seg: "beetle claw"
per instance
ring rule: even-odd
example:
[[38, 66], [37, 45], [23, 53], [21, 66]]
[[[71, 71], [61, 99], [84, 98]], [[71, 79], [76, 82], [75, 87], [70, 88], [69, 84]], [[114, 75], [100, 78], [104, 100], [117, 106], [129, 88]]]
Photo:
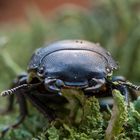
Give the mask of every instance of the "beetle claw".
[[45, 86], [48, 91], [60, 94], [61, 95], [60, 91], [62, 86], [64, 86], [64, 84], [62, 80], [56, 79], [47, 79], [49, 78], [45, 79]]
[[84, 90], [87, 91], [94, 91], [98, 89], [102, 86], [103, 86], [104, 82], [105, 84], [105, 79], [98, 79], [92, 78], [91, 82], [92, 86], [90, 87], [85, 88]]

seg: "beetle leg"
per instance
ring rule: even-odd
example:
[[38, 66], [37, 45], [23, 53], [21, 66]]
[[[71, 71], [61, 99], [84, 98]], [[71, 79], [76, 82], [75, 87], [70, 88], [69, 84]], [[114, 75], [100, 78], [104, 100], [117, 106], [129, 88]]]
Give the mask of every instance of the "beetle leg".
[[94, 91], [98, 89], [102, 86], [103, 86], [104, 82], [105, 84], [105, 79], [98, 79], [92, 78], [91, 82], [90, 80], [92, 86], [84, 89], [86, 91]]
[[116, 86], [117, 91], [118, 90], [124, 95], [125, 99], [126, 102], [128, 106], [130, 105], [130, 101], [129, 92], [127, 87], [123, 85], [118, 85], [120, 86]]
[[[26, 94], [26, 96], [37, 109], [43, 114], [44, 114], [45, 118], [46, 116], [49, 121], [50, 121], [55, 119], [55, 115], [54, 111], [47, 106], [43, 106], [45, 105], [35, 96], [33, 95], [35, 94]], [[45, 98], [45, 95], [44, 96]]]
[[[18, 102], [20, 111], [20, 116], [16, 123], [14, 124], [13, 124], [7, 127], [1, 131], [1, 136], [2, 138], [9, 129], [17, 127], [19, 124], [23, 122], [25, 117], [27, 113], [27, 108], [25, 99], [24, 95], [20, 93], [20, 90], [11, 90], [14, 89], [19, 89], [16, 87], [20, 86], [20, 84], [26, 83], [27, 76], [26, 74], [22, 74], [18, 76], [13, 82], [12, 87], [11, 85], [12, 89], [10, 90], [8, 90], [1, 93], [5, 95], [6, 95], [6, 93], [9, 95], [8, 93], [15, 92]], [[9, 100], [7, 108], [4, 112], [6, 113], [7, 112], [12, 110], [13, 108], [14, 95], [12, 94], [13, 95], [9, 96]]]
[[[129, 99], [129, 93], [128, 88], [124, 85], [118, 85], [118, 88], [116, 85], [117, 90], [118, 90], [125, 96], [125, 100], [128, 106], [130, 103], [130, 99], [129, 101], [130, 97]], [[113, 82], [118, 81], [126, 81], [125, 77], [121, 76], [113, 76], [112, 79]]]
[[15, 128], [23, 122], [27, 114], [27, 107], [25, 98], [23, 94], [16, 94], [18, 102], [19, 105], [20, 115], [19, 119], [13, 124], [5, 128], [1, 131], [1, 137], [3, 137], [9, 129], [14, 128]]
[[14, 100], [14, 95], [11, 95], [10, 97], [9, 95], [7, 108], [6, 112], [9, 112], [13, 110]]
[[[0, 115], [3, 115], [7, 113], [12, 111], [13, 110], [14, 96], [15, 95], [12, 95], [8, 97], [8, 101], [6, 109], [2, 110], [0, 110]], [[27, 75], [26, 73], [24, 73], [20, 74], [16, 79], [14, 79], [11, 85], [11, 88], [13, 88], [17, 86], [19, 82], [19, 80], [22, 80], [20, 79], [24, 80], [22, 79], [28, 76]], [[4, 92], [3, 91], [3, 93], [4, 93]]]
[[6, 109], [2, 110], [0, 110], [0, 115], [3, 115], [8, 113], [12, 111], [13, 110], [14, 96], [15, 95], [12, 95], [8, 97], [8, 101]]
[[122, 93], [124, 94], [125, 98], [125, 100], [128, 106], [130, 106], [130, 103], [129, 92], [126, 86], [122, 86]]

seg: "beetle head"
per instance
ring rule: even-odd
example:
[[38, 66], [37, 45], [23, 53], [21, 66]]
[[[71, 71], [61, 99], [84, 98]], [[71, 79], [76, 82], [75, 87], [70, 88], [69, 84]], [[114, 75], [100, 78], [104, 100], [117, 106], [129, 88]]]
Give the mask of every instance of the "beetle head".
[[45, 87], [48, 91], [57, 93], [61, 93], [60, 92], [62, 88], [77, 89], [83, 89], [85, 91], [90, 92], [99, 90], [106, 82], [107, 81], [103, 78], [104, 79], [101, 79], [92, 78], [92, 80], [90, 80], [88, 85], [82, 86], [74, 86], [76, 87], [72, 86], [69, 86], [65, 84], [62, 80], [58, 79], [56, 79], [46, 78], [44, 82]]
[[[42, 82], [44, 85], [44, 86], [46, 89], [47, 90], [54, 93], [60, 93], [61, 89], [63, 88], [82, 89], [85, 91], [90, 92], [99, 90], [106, 82], [105, 77], [104, 79], [105, 75], [105, 74], [98, 73], [94, 73], [93, 76], [97, 76], [88, 80], [84, 79], [81, 82], [81, 78], [77, 78], [77, 81], [76, 79], [72, 79], [72, 75], [71, 78], [64, 78], [64, 73], [62, 77], [63, 77], [62, 79], [60, 78], [57, 79], [55, 74], [49, 75], [50, 73], [48, 75], [47, 70], [45, 67], [41, 67], [37, 69], [36, 70], [36, 71], [33, 76], [34, 77], [30, 76], [29, 75], [30, 79], [32, 79], [34, 82], [35, 76], [38, 80], [38, 82]], [[68, 79], [71, 81], [66, 81], [63, 79]], [[31, 76], [31, 73], [30, 74]]]

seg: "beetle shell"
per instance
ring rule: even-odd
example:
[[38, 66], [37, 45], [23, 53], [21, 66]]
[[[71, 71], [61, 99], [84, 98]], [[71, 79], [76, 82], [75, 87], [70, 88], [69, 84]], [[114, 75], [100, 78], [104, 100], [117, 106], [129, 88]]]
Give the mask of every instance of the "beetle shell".
[[64, 80], [67, 85], [72, 85], [76, 84], [77, 86], [80, 85], [84, 84], [90, 79], [94, 77], [98, 78], [102, 78], [105, 77], [114, 70], [118, 68], [116, 61], [111, 57], [110, 53], [103, 48], [97, 43], [97, 44], [82, 40], [66, 40], [62, 41], [58, 41], [58, 42], [47, 45], [45, 47], [37, 49], [35, 53], [33, 55], [28, 66], [28, 70], [29, 72], [33, 70], [39, 71], [42, 68], [46, 69], [44, 75], [51, 78], [57, 78], [63, 80]]

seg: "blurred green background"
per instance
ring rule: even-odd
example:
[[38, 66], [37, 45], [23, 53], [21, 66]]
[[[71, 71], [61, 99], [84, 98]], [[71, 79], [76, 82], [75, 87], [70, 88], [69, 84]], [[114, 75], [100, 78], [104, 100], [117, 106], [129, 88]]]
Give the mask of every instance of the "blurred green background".
[[37, 11], [29, 10], [27, 16], [28, 14], [29, 23], [26, 25], [18, 25], [13, 27], [3, 28], [0, 31], [0, 90], [4, 89], [8, 87], [11, 80], [19, 73], [26, 70], [27, 65], [31, 56], [36, 48], [40, 47], [46, 42], [52, 42], [57, 40], [68, 39], [83, 39], [88, 40], [94, 42], [98, 42], [104, 47], [111, 52], [116, 61], [118, 61], [120, 67], [117, 73], [118, 75], [122, 75], [126, 77], [130, 80], [136, 82], [140, 82], [140, 0], [113, 0], [105, 1], [101, 0], [99, 1], [90, 1], [91, 8], [87, 9], [71, 6], [63, 7], [58, 10], [54, 16], [50, 19], [45, 18]]
[[[36, 48], [40, 47], [46, 42], [52, 42], [57, 40], [68, 39], [83, 39], [95, 42], [100, 42], [101, 45], [109, 50], [112, 54], [116, 61], [118, 61], [120, 66], [119, 70], [117, 72], [118, 75], [123, 75], [128, 79], [137, 83], [140, 82], [140, 0], [109, 0], [107, 1], [100, 1], [93, 6], [89, 9], [83, 9], [78, 7], [70, 6], [60, 8], [53, 17], [48, 19], [40, 15], [39, 11], [29, 10], [27, 14], [29, 22], [25, 25], [12, 25], [5, 28], [4, 27], [0, 28], [0, 76], [0, 90], [4, 89], [8, 87], [12, 79], [19, 73], [25, 70], [29, 61], [29, 59]], [[94, 1], [91, 1], [90, 5], [94, 5]]]
[[47, 19], [41, 15], [39, 11], [34, 9], [29, 10], [27, 15], [28, 17], [29, 23], [25, 25], [24, 24], [15, 26], [13, 27], [9, 25], [5, 28], [0, 28], [0, 92], [4, 89], [8, 88], [12, 80], [16, 75], [22, 73], [20, 72], [26, 71], [27, 65], [31, 56], [36, 48], [40, 47], [46, 42], [53, 42], [57, 40], [68, 39], [81, 39], [88, 40], [94, 42], [98, 42], [109, 51], [110, 51], [116, 61], [118, 61], [120, 67], [118, 71], [115, 72], [115, 75], [123, 75], [129, 80], [135, 83], [140, 84], [140, 0], [100, 0], [98, 1], [90, 1], [91, 8], [87, 9], [81, 8], [74, 6], [61, 7], [52, 17]]

